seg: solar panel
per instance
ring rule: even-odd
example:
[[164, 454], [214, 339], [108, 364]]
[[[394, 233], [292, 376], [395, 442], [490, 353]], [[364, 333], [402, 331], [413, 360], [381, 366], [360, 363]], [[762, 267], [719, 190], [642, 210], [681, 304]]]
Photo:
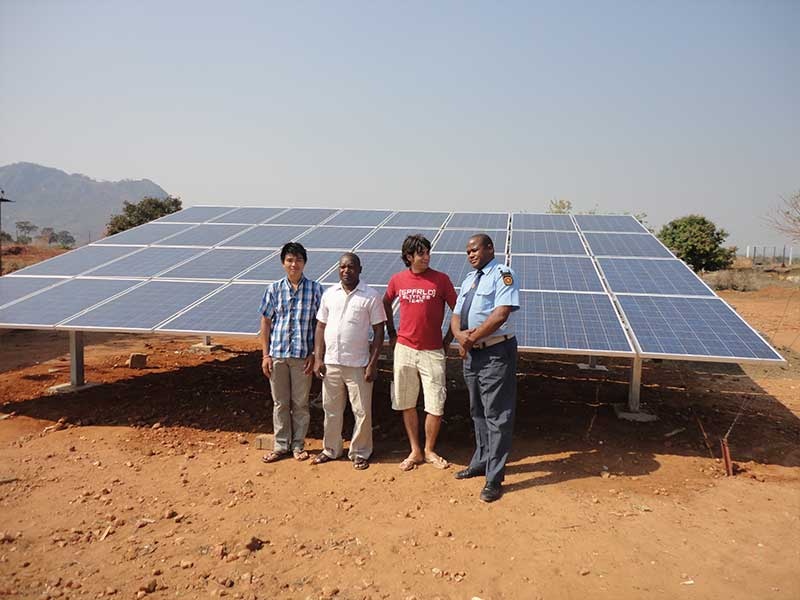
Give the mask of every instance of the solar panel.
[[[391, 275], [406, 268], [401, 258], [399, 251], [394, 252], [357, 252], [362, 265], [361, 281], [371, 285], [387, 285], [389, 279]], [[335, 283], [339, 281], [338, 270], [334, 270], [324, 278], [323, 283]]]
[[447, 223], [447, 229], [454, 229], [458, 228], [471, 230], [474, 232], [482, 232], [486, 230], [495, 230], [499, 229], [506, 230], [508, 226], [508, 213], [477, 213], [455, 212]]
[[631, 295], [619, 295], [618, 299], [625, 315], [632, 328], [644, 356], [651, 357], [727, 360], [734, 359], [738, 362], [753, 359], [782, 361], [781, 357], [723, 301], [717, 298], [695, 298]]
[[287, 209], [284, 208], [254, 207], [244, 207], [229, 212], [209, 220], [210, 222], [217, 223], [250, 224], [260, 224]]
[[106, 265], [89, 271], [87, 274], [93, 277], [151, 277], [192, 257], [205, 251], [201, 249], [195, 248], [147, 247]]
[[16, 271], [14, 275], [40, 275], [63, 276], [74, 276], [140, 249], [135, 247], [103, 246], [89, 245], [80, 248]]
[[271, 224], [306, 225], [316, 225], [337, 211], [336, 209], [314, 208], [293, 208], [269, 220]]
[[[308, 279], [319, 280], [324, 273], [338, 264], [342, 251], [311, 250], [307, 250], [308, 259], [304, 269], [304, 274]], [[236, 280], [251, 281], [260, 281], [264, 282], [277, 280], [286, 276], [279, 254], [275, 255], [265, 262], [240, 275]]]
[[575, 231], [575, 227], [569, 215], [557, 214], [543, 214], [513, 213], [512, 218], [512, 228], [515, 230], [570, 231]]
[[437, 232], [435, 229], [417, 229], [389, 228], [381, 227], [375, 231], [375, 233], [358, 245], [357, 250], [393, 250], [398, 252], [398, 256], [403, 243], [407, 236], [413, 234], [421, 234], [429, 240], [433, 240]]
[[367, 210], [345, 209], [328, 221], [326, 221], [326, 225], [357, 226], [376, 226], [382, 223], [392, 212], [388, 210]]
[[682, 262], [676, 259], [599, 258], [598, 262], [612, 291], [618, 293], [660, 294], [691, 296], [714, 296], [713, 292]]
[[444, 212], [408, 211], [405, 212], [398, 212], [384, 224], [388, 227], [404, 227], [413, 228], [417, 227], [428, 228], [440, 228], [450, 213]]
[[604, 292], [604, 288], [591, 259], [587, 256], [541, 256], [512, 255], [511, 266], [514, 270], [520, 289], [537, 290], [570, 291]]
[[258, 308], [265, 289], [264, 284], [232, 284], [220, 290], [158, 328], [159, 331], [188, 333], [241, 334], [256, 334], [260, 327], [260, 318]]
[[214, 279], [229, 280], [269, 256], [274, 251], [266, 249], [257, 250], [249, 249], [213, 249], [193, 259], [165, 272], [161, 276], [167, 278], [202, 279]]
[[232, 211], [235, 207], [207, 206], [193, 206], [165, 216], [156, 221], [160, 223], [169, 222], [202, 223], [218, 217], [228, 212]]
[[515, 319], [518, 342], [521, 347], [535, 350], [604, 355], [634, 355], [621, 323], [607, 294], [552, 292], [520, 292], [520, 310], [512, 314]]
[[166, 238], [175, 234], [186, 230], [192, 226], [188, 224], [179, 224], [159, 223], [155, 222], [142, 225], [99, 240], [94, 243], [99, 245], [110, 244], [139, 245], [148, 245]]
[[289, 241], [297, 241], [305, 232], [309, 230], [308, 226], [267, 225], [263, 225], [249, 229], [225, 242], [220, 247], [224, 247], [280, 248]]
[[430, 267], [447, 274], [453, 284], [456, 288], [460, 287], [467, 275], [473, 270], [472, 266], [468, 263], [465, 253], [458, 254], [436, 253], [432, 253], [431, 258]]
[[[150, 330], [169, 317], [189, 306], [221, 285], [220, 284], [203, 282], [169, 282], [152, 280], [137, 288], [62, 324], [61, 327], [68, 329], [81, 329], [142, 330]], [[103, 280], [103, 282], [111, 282], [117, 280]]]
[[246, 225], [220, 224], [206, 224], [204, 225], [198, 225], [186, 231], [156, 243], [155, 245], [186, 246], [211, 247], [247, 229], [252, 226]]
[[299, 240], [306, 248], [351, 250], [365, 237], [372, 232], [372, 229], [364, 227], [336, 227], [320, 226], [310, 231]]
[[511, 251], [515, 254], [541, 254], [564, 255], [585, 255], [586, 251], [577, 232], [543, 231], [520, 231], [513, 229], [511, 235]]
[[65, 280], [60, 278], [18, 277], [0, 277], [0, 307], [10, 303], [42, 289]]
[[674, 258], [672, 254], [653, 236], [649, 234], [612, 233], [590, 233], [584, 234], [592, 252], [596, 256], [635, 257]]
[[[433, 245], [433, 250], [440, 252], [454, 252], [465, 253], [467, 242], [474, 233], [470, 231], [445, 229]], [[506, 250], [506, 244], [507, 232], [504, 230], [492, 231], [494, 230], [483, 230], [482, 233], [488, 234], [492, 240], [497, 254], [505, 254]]]
[[7, 327], [21, 326], [28, 327], [51, 327], [67, 318], [76, 314], [141, 282], [133, 280], [105, 279], [71, 279], [61, 285], [47, 289], [25, 299], [0, 309], [0, 326]]
[[604, 232], [622, 232], [643, 233], [648, 230], [643, 226], [633, 217], [629, 215], [575, 215], [575, 219], [580, 229], [585, 232], [589, 231]]

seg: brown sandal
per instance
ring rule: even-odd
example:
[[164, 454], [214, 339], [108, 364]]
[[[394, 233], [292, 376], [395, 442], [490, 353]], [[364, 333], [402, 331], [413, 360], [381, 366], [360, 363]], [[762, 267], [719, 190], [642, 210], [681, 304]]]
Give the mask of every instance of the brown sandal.
[[321, 452], [312, 459], [311, 464], [316, 465], [324, 464], [331, 461], [336, 460], [322, 452]]
[[308, 459], [309, 455], [307, 451], [303, 450], [294, 450], [293, 452], [293, 456], [295, 460], [300, 461], [304, 461]]
[[280, 460], [288, 456], [290, 454], [287, 452], [272, 451], [262, 457], [262, 461], [265, 463], [272, 463]]
[[356, 470], [366, 470], [369, 466], [369, 461], [363, 458], [357, 457], [353, 462], [353, 468]]

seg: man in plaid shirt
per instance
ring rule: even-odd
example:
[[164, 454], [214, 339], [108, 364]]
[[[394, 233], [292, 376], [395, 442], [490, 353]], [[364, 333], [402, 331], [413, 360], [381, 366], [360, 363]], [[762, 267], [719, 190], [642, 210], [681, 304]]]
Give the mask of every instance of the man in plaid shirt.
[[303, 446], [310, 421], [309, 398], [314, 360], [314, 337], [316, 325], [316, 317], [322, 294], [322, 286], [317, 282], [308, 279], [302, 274], [308, 257], [302, 244], [291, 242], [284, 245], [281, 251], [281, 261], [288, 276], [269, 285], [263, 296], [260, 309], [262, 315], [260, 333], [262, 344], [262, 371], [269, 380], [273, 404], [274, 449], [263, 457], [264, 462], [274, 462], [289, 455], [290, 450], [296, 460], [305, 460], [309, 457]]

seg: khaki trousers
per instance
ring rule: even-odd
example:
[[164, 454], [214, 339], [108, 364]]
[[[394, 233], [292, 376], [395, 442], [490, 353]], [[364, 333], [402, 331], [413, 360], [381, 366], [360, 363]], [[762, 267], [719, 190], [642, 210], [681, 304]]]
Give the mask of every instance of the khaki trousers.
[[368, 459], [373, 452], [372, 417], [371, 406], [373, 383], [365, 380], [365, 367], [351, 367], [326, 364], [326, 372], [323, 381], [323, 399], [324, 423], [323, 452], [331, 458], [336, 459], [342, 454], [343, 446], [342, 432], [344, 412], [348, 394], [350, 398], [350, 403], [355, 419], [355, 425], [349, 449], [348, 458], [353, 461], [357, 458]]
[[270, 379], [270, 387], [274, 405], [273, 414], [274, 442], [274, 451], [281, 453], [304, 449], [304, 444], [310, 421], [309, 406], [309, 394], [312, 382], [312, 375], [306, 375], [303, 371], [305, 360], [300, 358], [273, 358], [273, 370]]

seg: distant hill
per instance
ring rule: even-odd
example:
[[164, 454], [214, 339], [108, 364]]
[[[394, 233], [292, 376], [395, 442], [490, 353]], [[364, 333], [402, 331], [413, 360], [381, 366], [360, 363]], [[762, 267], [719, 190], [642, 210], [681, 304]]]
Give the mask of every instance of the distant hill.
[[69, 230], [80, 244], [100, 238], [111, 215], [120, 212], [124, 201], [137, 202], [146, 196], [163, 198], [169, 195], [165, 190], [150, 180], [97, 181], [81, 174], [68, 174], [60, 170], [31, 163], [20, 162], [0, 167], [0, 188], [13, 203], [2, 203], [2, 229], [15, 236], [15, 221], [29, 221], [40, 227], [52, 227], [56, 230]]

